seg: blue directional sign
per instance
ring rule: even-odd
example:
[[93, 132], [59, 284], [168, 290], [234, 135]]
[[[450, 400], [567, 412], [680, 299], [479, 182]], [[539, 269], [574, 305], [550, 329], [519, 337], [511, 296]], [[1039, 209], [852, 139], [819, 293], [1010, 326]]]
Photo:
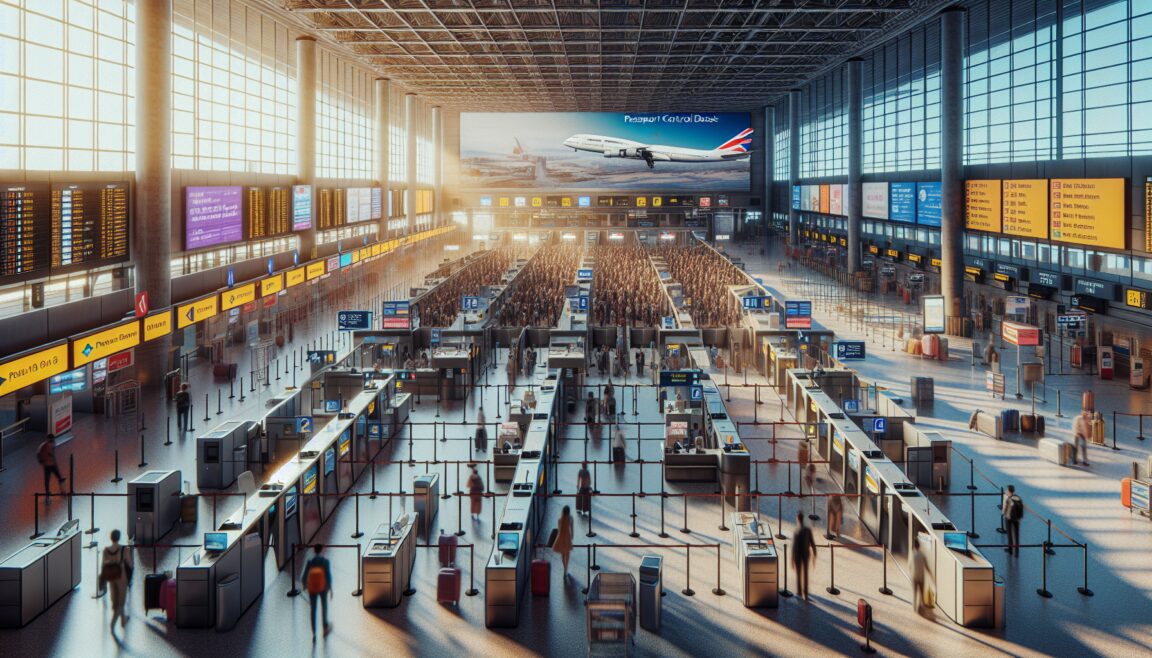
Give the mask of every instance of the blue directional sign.
[[274, 258], [269, 258], [268, 261], [268, 274], [273, 274], [274, 270]]
[[763, 296], [748, 296], [742, 298], [743, 308], [747, 310], [759, 310], [764, 308], [768, 298]]
[[698, 385], [694, 385], [690, 387], [690, 401], [702, 401], [703, 397], [703, 391], [702, 386]]
[[593, 279], [593, 270], [590, 268], [582, 268], [577, 270], [577, 279]]
[[293, 255], [293, 264], [298, 266], [299, 262], [299, 252], [298, 250], [294, 250]]
[[874, 435], [883, 434], [886, 430], [886, 417], [874, 417], [872, 420], [873, 427], [872, 431]]
[[840, 341], [834, 343], [836, 359], [841, 360], [864, 360], [866, 357], [866, 347], [864, 341]]
[[410, 301], [383, 301], [383, 315], [386, 317], [407, 317], [410, 313]]
[[431, 331], [430, 341], [433, 346], [439, 345], [441, 342], [441, 335], [442, 329], [438, 328], [432, 328]]
[[313, 430], [313, 418], [310, 416], [301, 416], [296, 418], [296, 434], [310, 434]]
[[461, 310], [468, 311], [478, 310], [480, 307], [480, 298], [477, 296], [462, 296]]
[[860, 401], [857, 399], [844, 399], [842, 405], [842, 407], [845, 413], [849, 413], [850, 414], [859, 412], [860, 405]]
[[353, 330], [368, 330], [372, 328], [372, 311], [363, 311], [345, 310], [338, 312], [337, 318], [338, 324], [338, 329], [342, 331]]
[[663, 329], [675, 329], [675, 318], [672, 316], [663, 316]]
[[235, 282], [234, 269], [227, 269], [227, 283], [228, 287], [232, 287]]
[[589, 298], [586, 294], [578, 298], [578, 304], [579, 310], [583, 311], [587, 311], [589, 307]]

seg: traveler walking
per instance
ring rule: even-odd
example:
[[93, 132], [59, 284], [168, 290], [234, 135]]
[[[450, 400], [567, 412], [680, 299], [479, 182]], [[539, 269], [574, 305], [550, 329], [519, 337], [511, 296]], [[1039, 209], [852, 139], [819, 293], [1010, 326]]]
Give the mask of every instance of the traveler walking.
[[566, 505], [563, 509], [562, 514], [558, 522], [556, 539], [553, 545], [553, 550], [560, 554], [562, 561], [564, 572], [564, 578], [570, 578], [568, 568], [571, 552], [573, 548], [573, 521], [571, 515], [570, 507]]
[[1082, 461], [1084, 466], [1089, 466], [1087, 455], [1088, 438], [1092, 433], [1092, 421], [1093, 419], [1091, 410], [1085, 408], [1075, 420], [1073, 426], [1074, 439], [1072, 461], [1074, 465]]
[[111, 632], [115, 636], [117, 618], [120, 620], [121, 627], [126, 627], [128, 617], [126, 610], [127, 593], [131, 583], [131, 577], [133, 570], [133, 559], [130, 549], [120, 544], [121, 532], [117, 529], [113, 529], [110, 534], [111, 544], [103, 549], [99, 578], [102, 584], [108, 591], [113, 611], [110, 627]]
[[314, 549], [314, 555], [305, 565], [303, 578], [309, 598], [311, 618], [312, 640], [316, 642], [316, 616], [317, 602], [319, 601], [322, 607], [323, 632], [325, 636], [332, 630], [329, 622], [328, 609], [329, 600], [333, 597], [331, 568], [329, 560], [322, 555], [324, 544], [315, 544]]
[[58, 466], [55, 454], [55, 438], [50, 436], [43, 442], [40, 445], [37, 452], [37, 460], [43, 468], [44, 492], [46, 497], [50, 497], [49, 485], [53, 475], [56, 477], [60, 491], [60, 494], [64, 494], [63, 484], [67, 478], [62, 476]]
[[589, 513], [591, 505], [591, 486], [592, 482], [590, 473], [586, 462], [583, 462], [577, 476], [577, 488], [576, 507], [578, 513]]
[[468, 464], [471, 471], [466, 484], [469, 491], [470, 503], [470, 512], [473, 519], [478, 520], [480, 516], [482, 509], [483, 496], [485, 491], [485, 485], [482, 479], [479, 475], [475, 464]]
[[1004, 551], [1015, 556], [1019, 556], [1020, 524], [1024, 514], [1024, 505], [1021, 498], [1015, 492], [1014, 485], [1008, 485], [1007, 490], [1008, 495], [1003, 502], [1002, 513], [1005, 523], [1008, 547]]
[[190, 429], [190, 419], [191, 397], [188, 383], [182, 383], [175, 397], [177, 411], [178, 431], [186, 431]]
[[797, 582], [797, 595], [807, 600], [809, 591], [808, 580], [809, 563], [815, 561], [816, 547], [812, 531], [805, 525], [803, 513], [797, 513], [797, 522], [798, 526], [794, 534], [792, 560]]

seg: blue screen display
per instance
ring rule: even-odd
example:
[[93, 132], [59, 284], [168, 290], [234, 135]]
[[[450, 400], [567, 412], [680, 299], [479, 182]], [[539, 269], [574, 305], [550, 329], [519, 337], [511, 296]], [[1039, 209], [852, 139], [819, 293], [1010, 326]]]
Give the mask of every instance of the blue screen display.
[[917, 223], [925, 226], [940, 227], [942, 222], [941, 199], [941, 183], [937, 182], [917, 183], [917, 197], [916, 201]]
[[916, 223], [916, 183], [894, 183], [889, 185], [889, 220], [907, 223]]

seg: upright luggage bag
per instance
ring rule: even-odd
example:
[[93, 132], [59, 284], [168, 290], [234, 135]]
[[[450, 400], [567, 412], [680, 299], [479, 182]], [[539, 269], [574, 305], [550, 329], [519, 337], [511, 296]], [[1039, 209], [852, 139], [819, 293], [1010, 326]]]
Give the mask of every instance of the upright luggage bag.
[[1040, 437], [1044, 436], [1045, 432], [1045, 420], [1044, 416], [1038, 414], [1034, 416], [1034, 432]]
[[576, 499], [576, 511], [580, 513], [589, 511], [591, 506], [591, 490], [587, 487], [583, 487], [578, 491]]
[[1070, 460], [1070, 452], [1071, 445], [1061, 440], [1049, 438], [1039, 440], [1038, 449], [1041, 456], [1049, 461], [1065, 467]]
[[933, 359], [937, 358], [939, 351], [939, 336], [935, 334], [925, 334], [922, 338], [922, 356], [926, 358]]
[[1090, 411], [1095, 411], [1094, 400], [1094, 392], [1091, 390], [1085, 390], [1082, 395], [1082, 410], [1086, 409]]
[[458, 539], [455, 535], [442, 533], [439, 537], [438, 547], [439, 562], [442, 568], [454, 565], [455, 561], [458, 544]]
[[458, 606], [459, 602], [461, 585], [461, 573], [459, 569], [452, 567], [445, 567], [440, 569], [437, 580], [437, 601], [440, 603], [451, 603]]
[[147, 574], [144, 579], [144, 608], [146, 612], [152, 609], [157, 609], [162, 607], [161, 598], [161, 592], [164, 582], [168, 580], [168, 576], [165, 573]]
[[939, 342], [939, 346], [937, 358], [942, 361], [946, 361], [950, 359], [949, 352], [949, 343], [947, 338], [940, 337]]
[[1019, 431], [1019, 419], [1020, 415], [1018, 410], [1014, 409], [1005, 409], [1001, 411], [1002, 423], [1002, 429], [1007, 432], [1009, 431], [1014, 432]]
[[1035, 416], [1031, 414], [1023, 414], [1020, 418], [1021, 425], [1020, 432], [1031, 433], [1035, 431]]
[[547, 559], [537, 558], [532, 561], [531, 566], [531, 584], [533, 596], [548, 596], [550, 592], [550, 563]]
[[167, 578], [161, 586], [160, 597], [160, 605], [165, 612], [168, 621], [175, 622], [176, 618], [177, 604], [177, 582], [175, 578]]

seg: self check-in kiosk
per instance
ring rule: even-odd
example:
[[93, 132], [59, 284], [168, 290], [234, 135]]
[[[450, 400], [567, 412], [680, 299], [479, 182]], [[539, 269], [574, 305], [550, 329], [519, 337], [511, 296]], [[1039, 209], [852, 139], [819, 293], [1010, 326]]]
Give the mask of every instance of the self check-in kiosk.
[[145, 472], [128, 483], [127, 498], [127, 535], [137, 545], [154, 544], [178, 522], [180, 513], [181, 471], [156, 471]]

